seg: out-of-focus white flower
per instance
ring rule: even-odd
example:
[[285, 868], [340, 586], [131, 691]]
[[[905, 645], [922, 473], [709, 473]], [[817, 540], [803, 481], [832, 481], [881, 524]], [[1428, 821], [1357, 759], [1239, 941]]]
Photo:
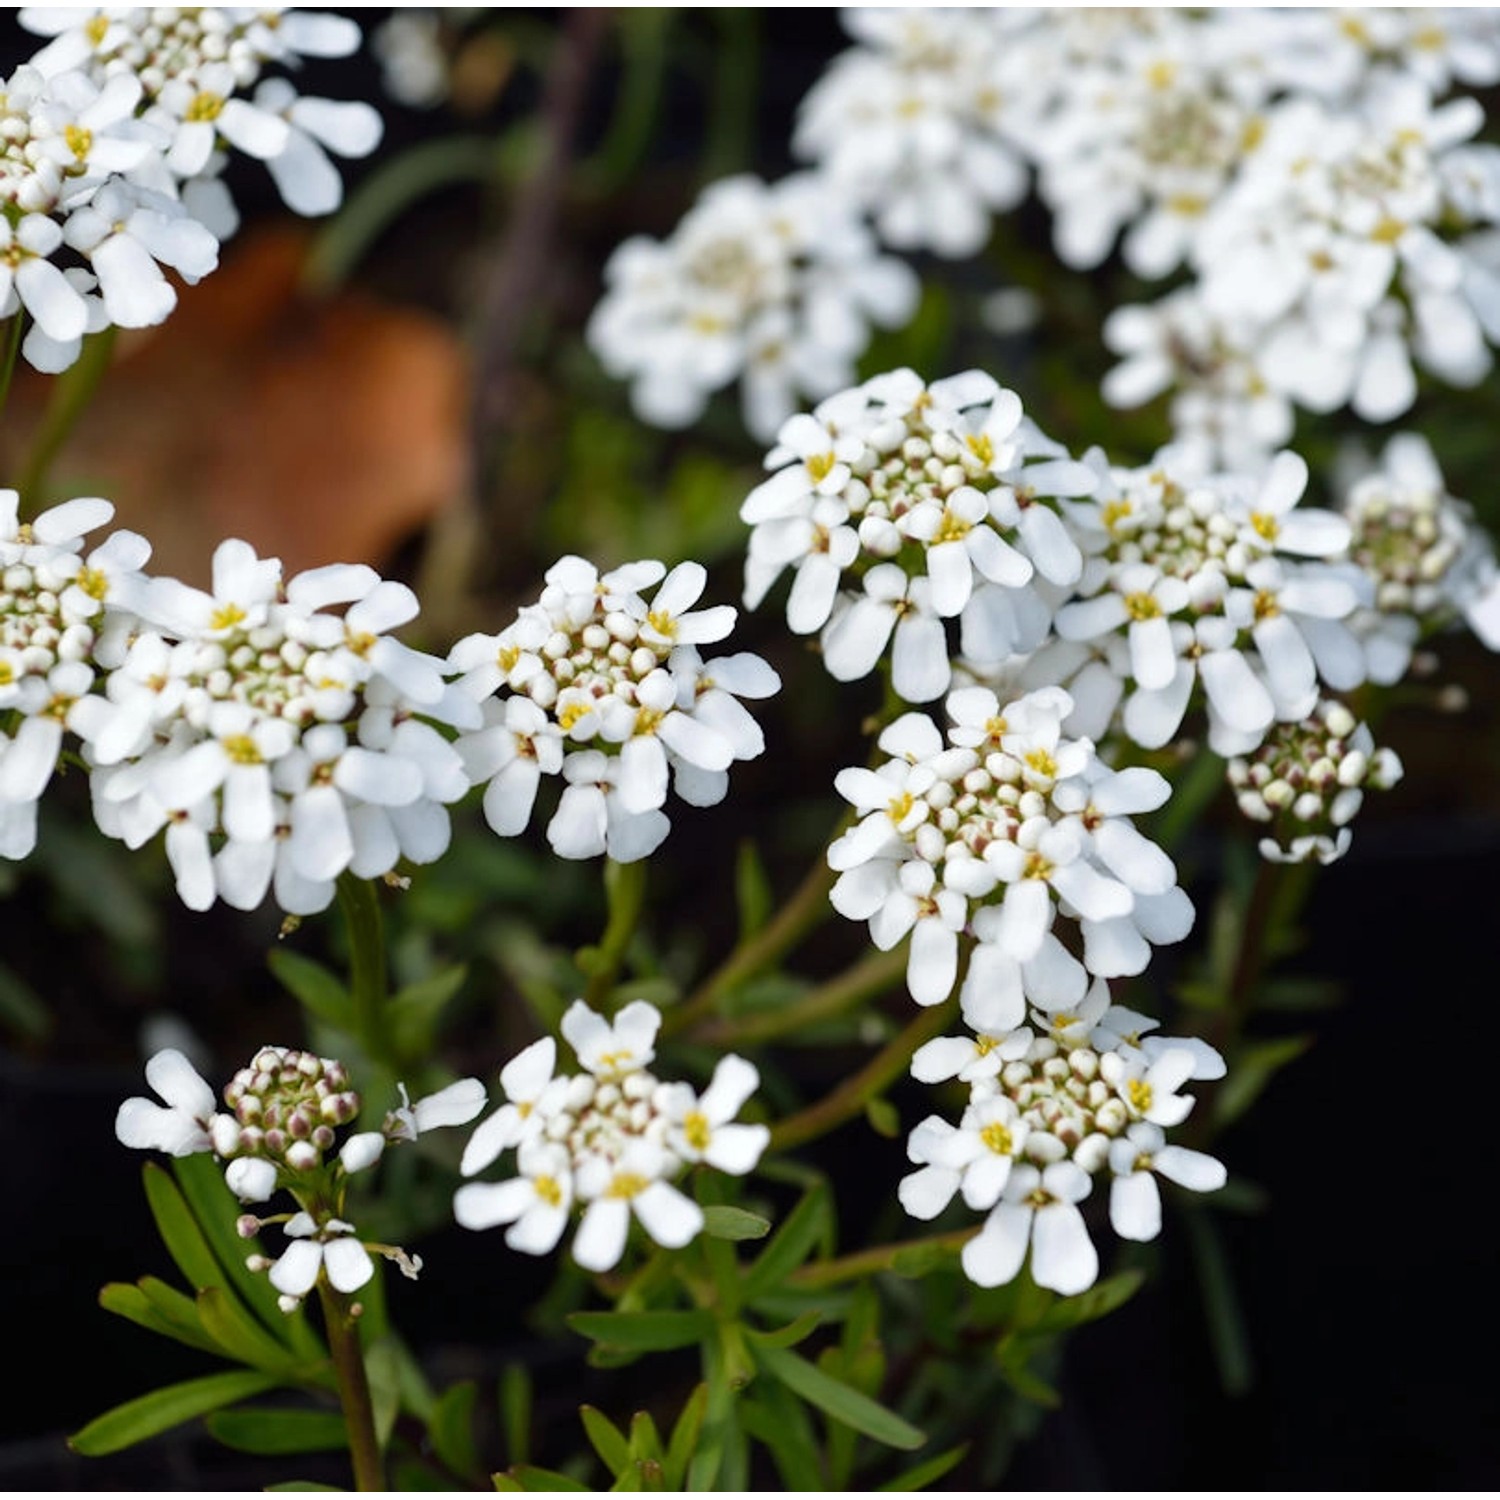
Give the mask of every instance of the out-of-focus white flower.
[[[486, 783], [484, 814], [497, 833], [516, 834], [528, 825], [542, 775], [560, 774], [567, 784], [547, 831], [555, 852], [569, 859], [605, 854], [624, 863], [647, 856], [660, 844], [671, 826], [663, 809], [670, 785], [692, 806], [709, 806], [724, 798], [729, 765], [761, 754], [764, 736], [739, 699], [768, 697], [779, 689], [779, 678], [762, 659], [749, 654], [704, 659], [698, 647], [722, 640], [732, 629], [736, 611], [728, 605], [694, 609], [708, 576], [698, 563], [683, 563], [668, 573], [658, 561], [637, 562], [602, 576], [582, 558], [566, 557], [548, 571], [542, 598], [499, 635], [472, 635], [450, 652], [449, 668], [462, 674], [457, 689], [484, 704], [484, 726], [459, 738], [456, 748], [474, 781]], [[648, 604], [638, 590], [661, 584]], [[507, 693], [498, 705], [487, 696], [499, 687]]]
[[562, 1028], [585, 1072], [554, 1077], [555, 1049], [549, 1037], [523, 1051], [500, 1074], [510, 1101], [479, 1127], [464, 1154], [465, 1175], [482, 1170], [512, 1145], [516, 1146], [518, 1175], [496, 1183], [467, 1183], [455, 1197], [455, 1216], [463, 1227], [482, 1229], [505, 1223], [511, 1247], [532, 1254], [548, 1253], [563, 1235], [574, 1202], [584, 1209], [571, 1253], [580, 1265], [595, 1272], [611, 1269], [624, 1253], [632, 1217], [661, 1245], [677, 1249], [703, 1229], [703, 1211], [670, 1182], [687, 1164], [703, 1162], [737, 1176], [754, 1169], [770, 1138], [766, 1127], [733, 1121], [759, 1082], [755, 1067], [734, 1055], [721, 1059], [701, 1096], [685, 1083], [660, 1083], [649, 1070], [661, 1013], [644, 1001], [631, 1002], [611, 1022], [578, 1000], [564, 1016]]
[[917, 282], [907, 266], [879, 255], [873, 238], [835, 185], [802, 173], [769, 186], [747, 175], [712, 184], [664, 244], [637, 237], [620, 246], [606, 268], [607, 291], [588, 324], [588, 341], [610, 374], [629, 381], [636, 414], [656, 426], [681, 427], [698, 418], [711, 394], [744, 376], [745, 416], [755, 435], [767, 440], [805, 397], [817, 399], [850, 382], [871, 323], [893, 326], [909, 317], [916, 304]]

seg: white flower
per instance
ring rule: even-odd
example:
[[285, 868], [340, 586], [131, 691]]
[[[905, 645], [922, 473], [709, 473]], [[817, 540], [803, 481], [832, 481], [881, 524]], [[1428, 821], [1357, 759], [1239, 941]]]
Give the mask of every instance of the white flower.
[[459, 1169], [466, 1178], [489, 1166], [504, 1150], [521, 1145], [541, 1133], [558, 1104], [565, 1084], [553, 1076], [556, 1063], [556, 1042], [550, 1037], [544, 1037], [524, 1049], [501, 1070], [500, 1083], [508, 1101], [479, 1125], [465, 1148]]
[[508, 1224], [506, 1242], [513, 1248], [529, 1254], [546, 1254], [555, 1247], [567, 1226], [573, 1197], [573, 1173], [570, 1152], [560, 1145], [534, 1138], [520, 1142], [518, 1164], [519, 1176], [497, 1184], [471, 1183], [459, 1188], [454, 1201], [455, 1220], [463, 1227], [477, 1230]]
[[294, 1304], [310, 1293], [322, 1273], [337, 1291], [348, 1294], [365, 1285], [374, 1276], [374, 1266], [365, 1247], [356, 1236], [355, 1225], [331, 1216], [319, 1224], [309, 1212], [295, 1213], [285, 1226], [285, 1233], [293, 1242], [269, 1270], [270, 1282], [282, 1296], [284, 1311], [289, 1298]]
[[731, 1123], [760, 1082], [755, 1066], [734, 1054], [719, 1059], [708, 1087], [700, 1097], [686, 1084], [665, 1085], [658, 1106], [668, 1122], [667, 1143], [676, 1155], [688, 1163], [701, 1161], [730, 1175], [743, 1175], [755, 1167], [769, 1142], [770, 1132], [766, 1126]]
[[1087, 1196], [1091, 1185], [1088, 1175], [1072, 1161], [1057, 1161], [1040, 1170], [1029, 1164], [1020, 1164], [1009, 1174], [1000, 1203], [991, 1211], [979, 1235], [965, 1244], [961, 1259], [966, 1274], [980, 1286], [997, 1286], [1013, 1279], [1031, 1250], [1031, 1278], [1039, 1285], [1069, 1297], [1090, 1288], [1098, 1276], [1098, 1257], [1077, 1204]]
[[478, 1078], [465, 1078], [453, 1082], [412, 1104], [409, 1100], [404, 1084], [397, 1084], [403, 1105], [390, 1113], [384, 1130], [391, 1141], [415, 1141], [423, 1134], [434, 1129], [448, 1128], [469, 1123], [482, 1111], [485, 1101], [484, 1085]]
[[1152, 1240], [1159, 1233], [1161, 1220], [1160, 1195], [1153, 1175], [1158, 1173], [1193, 1191], [1212, 1192], [1223, 1186], [1228, 1176], [1220, 1162], [1201, 1152], [1165, 1144], [1165, 1137], [1159, 1126], [1144, 1122], [1131, 1125], [1124, 1136], [1111, 1143], [1109, 1157], [1113, 1177], [1110, 1194], [1110, 1221], [1117, 1234], [1126, 1239], [1138, 1241]]
[[179, 1158], [212, 1149], [211, 1129], [216, 1110], [215, 1094], [180, 1051], [169, 1048], [155, 1054], [146, 1064], [146, 1081], [167, 1106], [139, 1097], [126, 1100], [118, 1109], [115, 1134], [122, 1144], [137, 1149], [161, 1150]]
[[572, 1246], [573, 1257], [582, 1268], [599, 1273], [614, 1268], [623, 1253], [631, 1215], [638, 1219], [652, 1239], [666, 1248], [682, 1248], [703, 1230], [703, 1210], [662, 1178], [675, 1167], [674, 1159], [658, 1146], [643, 1140], [631, 1142], [617, 1162], [590, 1155], [578, 1165], [575, 1179], [578, 1196], [587, 1206]]
[[625, 1006], [610, 1023], [580, 1000], [576, 1000], [562, 1018], [561, 1029], [583, 1067], [597, 1078], [608, 1080], [643, 1069], [653, 1061], [655, 1038], [661, 1022], [660, 1012], [646, 1001], [634, 1001]]

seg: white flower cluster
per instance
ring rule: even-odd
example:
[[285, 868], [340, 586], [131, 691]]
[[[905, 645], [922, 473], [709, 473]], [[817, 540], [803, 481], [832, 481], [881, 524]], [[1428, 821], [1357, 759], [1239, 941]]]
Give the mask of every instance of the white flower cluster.
[[1064, 1296], [1086, 1291], [1098, 1277], [1098, 1255], [1078, 1205], [1091, 1193], [1093, 1177], [1109, 1175], [1111, 1224], [1120, 1237], [1138, 1242], [1156, 1238], [1162, 1222], [1157, 1175], [1195, 1191], [1215, 1191], [1227, 1180], [1223, 1165], [1204, 1153], [1167, 1143], [1165, 1132], [1185, 1119], [1195, 1100], [1179, 1092], [1189, 1080], [1221, 1078], [1225, 1070], [1218, 1053], [1199, 1040], [1143, 1036], [1156, 1022], [1110, 1003], [1107, 983], [1098, 979], [1077, 1003], [1034, 1006], [1029, 1025], [931, 1041], [913, 1056], [912, 1074], [930, 1084], [957, 1078], [971, 1086], [969, 1103], [957, 1126], [933, 1114], [910, 1133], [907, 1156], [918, 1168], [900, 1183], [900, 1202], [913, 1217], [932, 1220], [959, 1195], [969, 1209], [988, 1214], [982, 1228], [961, 1252], [964, 1271], [980, 1286], [996, 1286], [1013, 1280], [1029, 1256], [1032, 1279]]
[[1371, 731], [1342, 704], [1324, 699], [1303, 722], [1277, 724], [1253, 755], [1231, 759], [1225, 771], [1241, 811], [1254, 821], [1275, 825], [1269, 835], [1258, 843], [1262, 857], [1276, 863], [1300, 863], [1315, 859], [1326, 866], [1346, 854], [1352, 838], [1348, 825], [1362, 805], [1364, 788], [1388, 789], [1400, 780], [1404, 769], [1394, 750], [1376, 749]]
[[149, 544], [132, 532], [118, 531], [85, 557], [82, 536], [111, 519], [114, 508], [103, 499], [81, 498], [56, 506], [25, 525], [18, 520], [18, 493], [0, 489], [0, 857], [24, 859], [35, 846], [37, 805], [57, 765], [66, 731], [78, 732], [101, 666], [119, 663], [145, 581], [139, 571], [149, 556]]
[[1429, 444], [1416, 433], [1394, 435], [1377, 464], [1348, 485], [1339, 506], [1351, 528], [1350, 555], [1373, 584], [1373, 600], [1350, 620], [1366, 651], [1368, 678], [1383, 685], [1399, 681], [1408, 668], [1416, 641], [1462, 618], [1489, 649], [1500, 650], [1500, 576], [1492, 543], [1466, 503], [1450, 495]]
[[[712, 806], [725, 797], [729, 765], [761, 754], [764, 735], [739, 699], [768, 697], [780, 689], [779, 677], [761, 658], [747, 653], [704, 659], [698, 648], [726, 638], [737, 615], [731, 605], [692, 610], [707, 581], [703, 566], [689, 561], [668, 572], [659, 561], [638, 561], [602, 575], [581, 557], [568, 556], [549, 569], [541, 598], [498, 635], [475, 634], [456, 644], [448, 659], [462, 693], [483, 702], [484, 726], [460, 737], [456, 747], [474, 784], [486, 784], [484, 812], [493, 830], [505, 836], [522, 832], [529, 822], [542, 775], [560, 775], [567, 784], [547, 831], [553, 850], [567, 859], [606, 854], [619, 861], [640, 860], [658, 847], [671, 827], [663, 808], [670, 784], [690, 806]], [[639, 592], [660, 584], [648, 604]]]
[[1091, 494], [1099, 478], [1089, 466], [1072, 460], [1023, 419], [1020, 399], [978, 370], [927, 385], [911, 370], [897, 370], [830, 397], [812, 415], [798, 414], [784, 425], [765, 466], [776, 471], [747, 497], [740, 514], [751, 526], [744, 601], [754, 608], [787, 567], [796, 570], [787, 607], [788, 625], [799, 634], [820, 631], [825, 664], [836, 679], [848, 681], [866, 676], [891, 646], [893, 686], [909, 702], [929, 702], [945, 693], [952, 679], [944, 620], [958, 619], [964, 655], [979, 663], [997, 664], [1040, 645], [1050, 623], [1050, 608], [1034, 580], [1061, 587], [1077, 582], [1084, 559], [1058, 511], [1058, 498]]
[[271, 888], [285, 911], [302, 915], [326, 908], [345, 869], [365, 879], [388, 874], [401, 858], [428, 864], [446, 850], [450, 831], [446, 807], [470, 788], [458, 754], [430, 720], [456, 727], [478, 725], [478, 706], [445, 685], [439, 664], [384, 634], [419, 612], [412, 591], [364, 566], [330, 564], [284, 580], [278, 559], [260, 559], [246, 543], [230, 540], [215, 551], [211, 592], [159, 578], [141, 593], [141, 623], [99, 695], [78, 702], [72, 721], [91, 767], [95, 816], [103, 832], [137, 848], [163, 830], [180, 897], [197, 911], [220, 899], [243, 910], [257, 907]]
[[1198, 686], [1207, 704], [1210, 743], [1222, 755], [1252, 750], [1275, 722], [1301, 720], [1317, 702], [1319, 679], [1338, 690], [1352, 689], [1364, 679], [1364, 655], [1346, 622], [1359, 602], [1359, 579], [1343, 560], [1349, 537], [1347, 522], [1328, 511], [1296, 509], [1307, 480], [1307, 466], [1295, 453], [1280, 453], [1259, 482], [1200, 473], [1185, 457], [1165, 450], [1146, 469], [1106, 471], [1097, 494], [1073, 507], [1073, 523], [1088, 535], [1089, 559], [1075, 597], [1056, 611], [1058, 642], [1039, 653], [1027, 670], [1070, 685], [1078, 706], [1069, 727], [1099, 737], [1119, 714], [1125, 734], [1138, 745], [1159, 749], [1176, 735]]
[[733, 1122], [759, 1082], [755, 1066], [733, 1054], [721, 1058], [701, 1097], [686, 1083], [662, 1083], [649, 1071], [661, 1016], [648, 1002], [630, 1002], [610, 1022], [579, 1000], [567, 1011], [560, 1025], [584, 1072], [573, 1075], [555, 1075], [556, 1045], [550, 1036], [530, 1045], [499, 1074], [508, 1101], [477, 1128], [464, 1154], [460, 1170], [468, 1177], [482, 1171], [507, 1150], [515, 1149], [517, 1175], [498, 1183], [466, 1183], [455, 1195], [454, 1213], [461, 1226], [478, 1230], [506, 1224], [506, 1244], [527, 1254], [548, 1254], [563, 1236], [575, 1202], [584, 1206], [572, 1247], [573, 1258], [586, 1269], [600, 1273], [615, 1266], [624, 1252], [632, 1214], [657, 1244], [678, 1249], [700, 1234], [705, 1220], [701, 1208], [670, 1183], [687, 1165], [703, 1162], [727, 1174], [742, 1175], [754, 1169], [770, 1139], [767, 1127]]
[[396, 1247], [362, 1242], [354, 1225], [340, 1217], [349, 1176], [374, 1166], [388, 1146], [413, 1140], [426, 1130], [470, 1123], [484, 1106], [484, 1088], [477, 1078], [457, 1081], [414, 1105], [406, 1104], [388, 1114], [380, 1130], [349, 1135], [331, 1160], [337, 1130], [355, 1119], [361, 1107], [342, 1063], [292, 1048], [263, 1047], [225, 1089], [226, 1110], [218, 1110], [213, 1091], [181, 1052], [165, 1048], [146, 1063], [146, 1081], [165, 1104], [139, 1097], [124, 1101], [116, 1116], [116, 1136], [124, 1145], [180, 1157], [209, 1151], [226, 1163], [226, 1183], [242, 1203], [262, 1203], [284, 1187], [299, 1199], [299, 1212], [266, 1218], [242, 1215], [237, 1228], [248, 1239], [270, 1224], [281, 1223], [291, 1244], [277, 1260], [258, 1255], [248, 1259], [251, 1270], [268, 1271], [284, 1312], [294, 1312], [323, 1276], [339, 1292], [352, 1293], [375, 1274], [370, 1249], [392, 1260], [411, 1277], [421, 1263]]
[[[1061, 688], [1041, 689], [1002, 706], [990, 690], [973, 686], [949, 694], [947, 741], [927, 715], [908, 713], [883, 730], [878, 746], [893, 758], [877, 769], [846, 768], [834, 784], [861, 814], [860, 821], [829, 847], [828, 864], [840, 874], [830, 894], [836, 910], [853, 920], [866, 920], [875, 946], [886, 951], [911, 935], [906, 984], [917, 1004], [932, 1005], [948, 999], [959, 979], [962, 933], [975, 938], [960, 992], [964, 1017], [977, 1032], [1007, 1032], [1022, 1024], [1027, 1001], [1054, 1009], [1079, 1003], [1092, 976], [1138, 975], [1149, 961], [1152, 943], [1177, 942], [1190, 930], [1194, 912], [1168, 857], [1135, 829], [1130, 816], [1162, 806], [1171, 790], [1163, 776], [1143, 768], [1113, 772], [1099, 760], [1090, 742], [1061, 734], [1073, 702]], [[1058, 935], [1059, 923], [1081, 936], [1082, 961]]]
[[286, 79], [261, 77], [268, 64], [295, 67], [304, 56], [345, 56], [359, 45], [359, 27], [347, 19], [312, 11], [243, 8], [21, 8], [21, 25], [52, 40], [0, 85], [0, 317], [27, 314], [32, 324], [22, 350], [36, 368], [55, 373], [74, 363], [84, 335], [110, 325], [132, 328], [155, 325], [169, 316], [177, 296], [163, 266], [193, 284], [216, 268], [219, 241], [233, 232], [238, 218], [221, 178], [229, 146], [266, 162], [288, 206], [303, 214], [329, 213], [342, 199], [342, 182], [327, 153], [363, 157], [375, 148], [382, 130], [378, 115], [368, 105], [301, 97]]
[[671, 429], [696, 420], [711, 395], [740, 378], [744, 418], [752, 433], [767, 440], [805, 397], [818, 398], [850, 382], [872, 325], [897, 326], [912, 316], [918, 298], [918, 280], [904, 263], [879, 255], [875, 241], [854, 210], [813, 176], [797, 175], [769, 185], [745, 175], [712, 184], [664, 243], [637, 236], [618, 247], [606, 268], [607, 292], [589, 321], [587, 340], [612, 377], [631, 380], [632, 404], [642, 420]]

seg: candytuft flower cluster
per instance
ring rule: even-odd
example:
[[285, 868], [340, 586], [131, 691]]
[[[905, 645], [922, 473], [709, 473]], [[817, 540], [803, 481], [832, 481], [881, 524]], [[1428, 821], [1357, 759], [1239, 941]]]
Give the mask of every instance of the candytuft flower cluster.
[[375, 1273], [370, 1251], [394, 1261], [407, 1276], [416, 1276], [421, 1263], [397, 1247], [364, 1241], [342, 1214], [350, 1176], [374, 1166], [387, 1147], [415, 1139], [421, 1130], [469, 1123], [483, 1107], [484, 1089], [477, 1079], [459, 1080], [413, 1106], [407, 1103], [388, 1114], [381, 1129], [346, 1135], [340, 1145], [337, 1133], [360, 1113], [360, 1101], [341, 1062], [296, 1049], [264, 1046], [223, 1091], [226, 1110], [217, 1109], [213, 1091], [181, 1052], [166, 1048], [146, 1063], [146, 1080], [164, 1103], [136, 1097], [119, 1106], [115, 1135], [126, 1146], [184, 1156], [209, 1151], [226, 1164], [226, 1183], [243, 1203], [261, 1203], [286, 1189], [299, 1203], [297, 1212], [266, 1217], [245, 1214], [237, 1226], [247, 1240], [269, 1225], [280, 1224], [291, 1243], [278, 1259], [255, 1253], [247, 1261], [252, 1270], [268, 1272], [284, 1312], [294, 1312], [321, 1279], [346, 1295], [365, 1285]]
[[584, 1072], [556, 1075], [556, 1044], [549, 1036], [527, 1047], [499, 1075], [508, 1101], [477, 1128], [461, 1161], [465, 1176], [480, 1173], [507, 1150], [515, 1150], [517, 1175], [497, 1183], [471, 1183], [459, 1189], [453, 1207], [459, 1224], [478, 1230], [506, 1224], [506, 1244], [529, 1254], [549, 1254], [564, 1233], [576, 1202], [584, 1211], [571, 1251], [578, 1264], [597, 1273], [613, 1268], [624, 1252], [632, 1216], [657, 1244], [678, 1249], [702, 1232], [703, 1211], [671, 1182], [686, 1166], [702, 1162], [733, 1176], [753, 1170], [770, 1139], [766, 1126], [734, 1121], [760, 1081], [755, 1066], [733, 1054], [721, 1058], [701, 1096], [685, 1083], [662, 1083], [650, 1070], [661, 1015], [649, 1002], [631, 1002], [609, 1021], [579, 1000], [563, 1015], [562, 1030]]

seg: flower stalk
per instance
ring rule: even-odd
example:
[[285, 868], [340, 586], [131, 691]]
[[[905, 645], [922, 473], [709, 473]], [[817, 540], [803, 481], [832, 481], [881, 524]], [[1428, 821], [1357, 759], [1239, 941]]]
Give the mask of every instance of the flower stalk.
[[363, 1492], [380, 1492], [386, 1489], [383, 1460], [375, 1424], [370, 1387], [358, 1330], [354, 1299], [320, 1279], [319, 1291], [341, 1404], [345, 1419], [356, 1490]]

